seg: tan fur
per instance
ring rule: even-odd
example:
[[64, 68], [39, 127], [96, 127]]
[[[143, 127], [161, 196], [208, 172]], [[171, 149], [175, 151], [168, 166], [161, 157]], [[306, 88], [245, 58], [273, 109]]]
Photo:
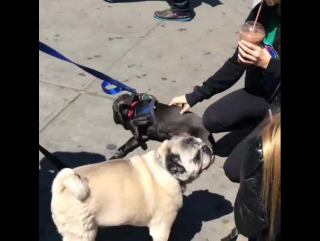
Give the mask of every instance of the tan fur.
[[51, 206], [54, 221], [64, 241], [94, 241], [98, 226], [132, 225], [137, 226], [148, 226], [153, 240], [167, 240], [173, 222], [176, 217], [178, 211], [182, 205], [182, 195], [180, 186], [178, 181], [159, 165], [155, 158], [155, 150], [140, 157], [138, 156], [133, 157], [129, 160], [118, 160], [83, 166], [75, 169], [74, 170], [77, 174], [88, 179], [88, 185], [90, 189], [90, 196], [83, 202], [75, 198], [68, 188], [57, 190], [54, 187], [67, 181], [70, 176], [66, 176], [67, 179], [61, 180], [61, 174], [66, 173], [65, 169], [58, 174], [53, 184], [53, 195]]
[[[166, 154], [168, 150], [174, 151], [179, 140], [176, 140], [171, 142], [165, 141], [157, 151], [152, 151], [140, 156], [135, 156], [127, 160], [117, 160], [107, 161], [100, 163], [87, 165], [72, 169], [67, 168], [60, 171], [53, 182], [52, 189], [52, 197], [51, 208], [53, 220], [64, 241], [94, 241], [97, 233], [98, 226], [106, 227], [123, 225], [144, 226], [149, 227], [149, 232], [154, 241], [167, 241], [170, 233], [171, 227], [182, 204], [183, 197], [181, 187], [179, 181], [164, 168], [160, 166], [157, 158], [166, 159]], [[198, 165], [188, 159], [194, 157], [184, 154], [183, 164], [190, 173], [199, 172]], [[189, 176], [194, 179], [191, 174], [185, 176]]]

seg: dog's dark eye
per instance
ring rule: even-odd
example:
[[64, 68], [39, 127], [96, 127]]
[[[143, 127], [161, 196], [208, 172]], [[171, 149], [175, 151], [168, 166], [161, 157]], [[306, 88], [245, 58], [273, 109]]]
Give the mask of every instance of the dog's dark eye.
[[171, 161], [175, 163], [178, 163], [180, 161], [180, 157], [177, 155], [172, 155], [171, 157]]
[[181, 174], [185, 172], [186, 172], [185, 168], [178, 163], [181, 162], [180, 157], [179, 155], [171, 154], [167, 156], [167, 168], [172, 174], [181, 173]]

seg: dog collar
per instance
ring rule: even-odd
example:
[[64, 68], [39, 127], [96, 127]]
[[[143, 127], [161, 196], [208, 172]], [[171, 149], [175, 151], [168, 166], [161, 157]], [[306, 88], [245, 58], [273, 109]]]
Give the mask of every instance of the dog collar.
[[166, 165], [165, 167], [165, 163], [162, 159], [160, 155], [157, 157], [157, 160], [160, 165], [163, 169], [167, 170]]

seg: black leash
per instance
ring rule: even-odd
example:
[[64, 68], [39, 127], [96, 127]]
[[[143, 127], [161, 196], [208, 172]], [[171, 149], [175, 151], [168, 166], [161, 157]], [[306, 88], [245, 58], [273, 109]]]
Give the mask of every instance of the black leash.
[[51, 162], [59, 171], [65, 168], [68, 168], [68, 166], [64, 164], [61, 160], [54, 156], [54, 155], [44, 148], [39, 144], [39, 150], [50, 162], [51, 160]]

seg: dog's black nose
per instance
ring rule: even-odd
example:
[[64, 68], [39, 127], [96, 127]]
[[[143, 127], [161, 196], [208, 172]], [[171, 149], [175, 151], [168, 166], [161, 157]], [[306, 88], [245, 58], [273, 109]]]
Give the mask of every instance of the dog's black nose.
[[212, 153], [211, 149], [206, 145], [205, 145], [203, 146], [202, 147], [202, 151], [206, 153], [207, 154], [211, 155]]

